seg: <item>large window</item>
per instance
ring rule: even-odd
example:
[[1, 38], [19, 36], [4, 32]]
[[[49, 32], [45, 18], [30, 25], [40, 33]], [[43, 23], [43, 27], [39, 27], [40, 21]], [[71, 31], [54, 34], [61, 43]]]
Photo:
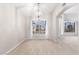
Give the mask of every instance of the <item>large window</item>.
[[44, 20], [33, 20], [32, 23], [32, 33], [35, 34], [45, 34], [46, 32], [46, 21]]

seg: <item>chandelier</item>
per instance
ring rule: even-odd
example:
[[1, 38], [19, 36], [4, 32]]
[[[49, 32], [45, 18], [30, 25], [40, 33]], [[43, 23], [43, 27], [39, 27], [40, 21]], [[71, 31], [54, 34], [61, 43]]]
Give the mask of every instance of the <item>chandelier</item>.
[[37, 3], [34, 7], [34, 16], [33, 14], [34, 18], [35, 19], [40, 20], [41, 13], [40, 8], [40, 3]]
[[38, 6], [37, 13], [38, 11], [37, 18], [39, 21], [40, 19], [40, 5], [39, 7], [40, 3], [37, 3], [37, 8]]

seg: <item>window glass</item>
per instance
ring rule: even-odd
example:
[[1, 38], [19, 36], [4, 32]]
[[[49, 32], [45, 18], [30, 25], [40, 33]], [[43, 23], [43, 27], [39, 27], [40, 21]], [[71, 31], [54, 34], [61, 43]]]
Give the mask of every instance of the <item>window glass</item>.
[[46, 32], [46, 21], [44, 20], [32, 20], [32, 33], [35, 34], [45, 34]]

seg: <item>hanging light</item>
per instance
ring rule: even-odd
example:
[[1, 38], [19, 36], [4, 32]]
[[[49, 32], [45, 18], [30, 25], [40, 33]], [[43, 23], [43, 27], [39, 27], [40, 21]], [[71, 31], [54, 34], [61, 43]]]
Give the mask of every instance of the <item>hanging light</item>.
[[35, 11], [34, 15], [34, 19], [40, 20], [42, 13], [40, 10], [40, 3], [37, 3], [34, 7], [34, 13]]
[[40, 20], [41, 13], [40, 10], [40, 3], [37, 3], [37, 20]]
[[37, 9], [38, 13], [37, 19], [39, 20], [40, 17], [39, 12], [39, 4], [41, 3], [39, 3], [37, 4], [38, 8], [38, 11]]

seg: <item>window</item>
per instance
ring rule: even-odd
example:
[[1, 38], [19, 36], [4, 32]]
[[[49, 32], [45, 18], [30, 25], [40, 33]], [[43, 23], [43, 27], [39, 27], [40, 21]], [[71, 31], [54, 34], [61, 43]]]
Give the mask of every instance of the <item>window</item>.
[[75, 32], [75, 22], [73, 21], [64, 21], [64, 32]]
[[32, 33], [35, 34], [46, 34], [46, 21], [42, 20], [33, 20], [32, 23]]

